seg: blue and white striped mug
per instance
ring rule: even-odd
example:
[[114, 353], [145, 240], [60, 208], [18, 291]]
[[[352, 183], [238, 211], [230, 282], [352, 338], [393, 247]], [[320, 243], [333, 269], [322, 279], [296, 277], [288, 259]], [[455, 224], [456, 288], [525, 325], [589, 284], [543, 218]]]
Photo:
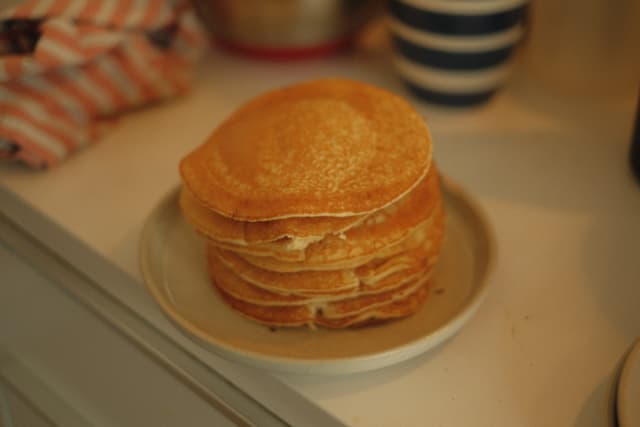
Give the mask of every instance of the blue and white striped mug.
[[394, 59], [397, 70], [410, 90], [418, 97], [429, 102], [457, 106], [467, 106], [484, 102], [502, 85], [509, 73], [509, 60], [524, 31], [524, 23], [528, 0], [388, 0], [389, 23], [394, 47]]

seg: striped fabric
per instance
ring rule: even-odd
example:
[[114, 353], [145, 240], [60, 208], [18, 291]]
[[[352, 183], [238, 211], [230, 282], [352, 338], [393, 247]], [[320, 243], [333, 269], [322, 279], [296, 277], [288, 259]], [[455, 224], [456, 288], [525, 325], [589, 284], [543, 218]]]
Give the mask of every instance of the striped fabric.
[[0, 157], [16, 159], [36, 168], [53, 166], [75, 151], [95, 140], [105, 118], [126, 110], [183, 93], [188, 89], [191, 68], [204, 49], [205, 43], [203, 33], [192, 11], [183, 3], [174, 4], [166, 0], [28, 0], [8, 9], [0, 10]]

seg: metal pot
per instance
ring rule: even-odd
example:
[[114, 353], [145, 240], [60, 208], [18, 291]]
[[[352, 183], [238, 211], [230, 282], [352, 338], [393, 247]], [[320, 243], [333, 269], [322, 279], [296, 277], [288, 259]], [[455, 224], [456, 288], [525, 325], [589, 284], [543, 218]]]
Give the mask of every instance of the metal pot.
[[341, 46], [373, 15], [380, 10], [380, 2], [376, 0], [191, 0], [202, 20], [217, 40], [224, 45], [255, 54], [301, 53], [332, 50]]

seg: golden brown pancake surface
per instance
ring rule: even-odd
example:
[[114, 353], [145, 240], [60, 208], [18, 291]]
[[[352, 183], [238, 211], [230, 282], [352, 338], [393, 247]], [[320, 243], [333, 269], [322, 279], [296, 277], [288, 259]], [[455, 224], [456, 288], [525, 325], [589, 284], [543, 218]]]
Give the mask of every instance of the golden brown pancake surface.
[[260, 221], [291, 217], [348, 216], [373, 212], [392, 203], [410, 191], [428, 173], [431, 157], [431, 140], [425, 122], [408, 103], [394, 94], [362, 83], [340, 79], [325, 79], [295, 85], [264, 94], [243, 106], [217, 128], [205, 143], [185, 157], [179, 165], [184, 184], [203, 206], [231, 218], [247, 221]]

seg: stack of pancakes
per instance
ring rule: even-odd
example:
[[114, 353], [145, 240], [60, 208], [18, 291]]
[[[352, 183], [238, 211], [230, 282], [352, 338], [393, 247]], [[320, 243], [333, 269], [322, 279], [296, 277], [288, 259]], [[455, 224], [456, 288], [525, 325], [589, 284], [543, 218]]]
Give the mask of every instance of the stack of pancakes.
[[226, 303], [246, 317], [271, 326], [320, 325], [334, 329], [411, 315], [420, 307], [427, 297], [431, 274], [442, 244], [445, 220], [437, 172], [431, 160], [431, 140], [425, 123], [409, 104], [393, 94], [365, 84], [341, 79], [326, 79], [296, 85], [262, 95], [240, 108], [218, 127], [205, 143], [186, 156], [180, 164], [183, 186], [180, 203], [185, 219], [199, 232], [208, 238], [208, 263], [213, 283]]

